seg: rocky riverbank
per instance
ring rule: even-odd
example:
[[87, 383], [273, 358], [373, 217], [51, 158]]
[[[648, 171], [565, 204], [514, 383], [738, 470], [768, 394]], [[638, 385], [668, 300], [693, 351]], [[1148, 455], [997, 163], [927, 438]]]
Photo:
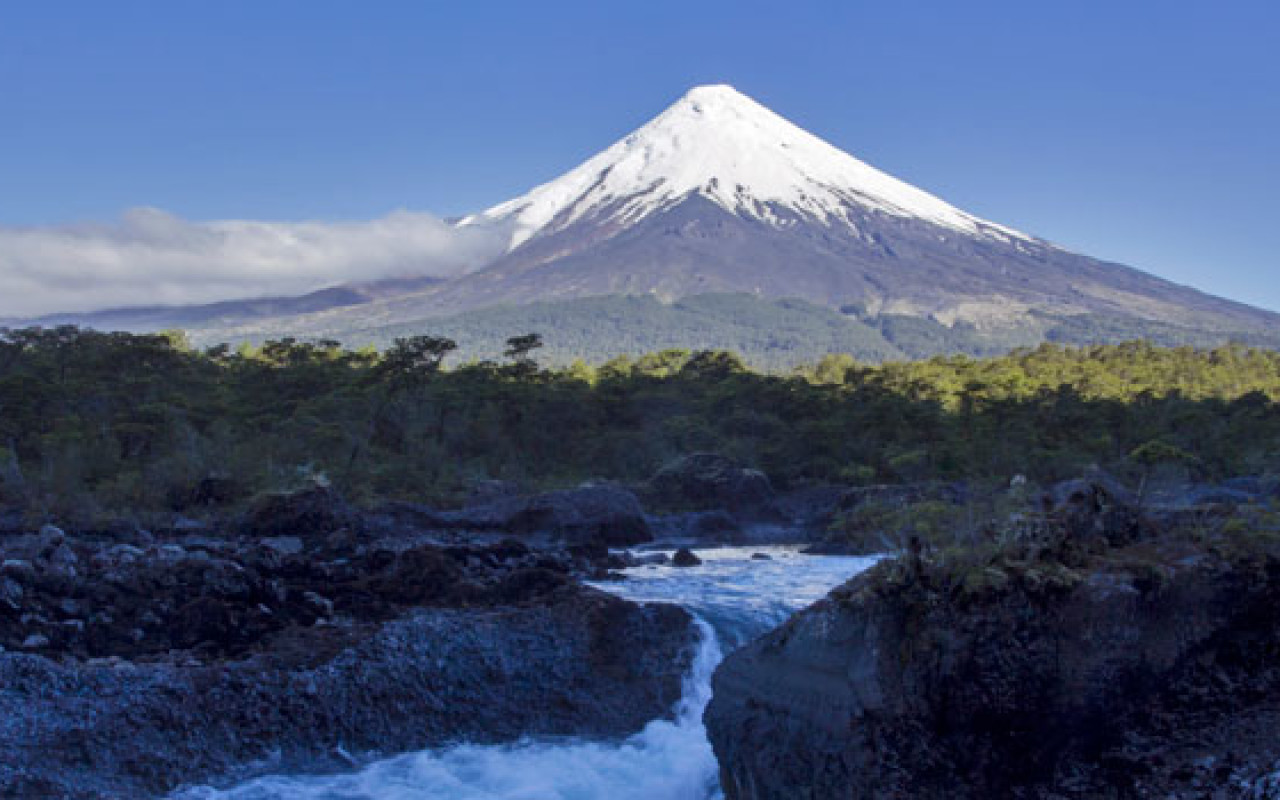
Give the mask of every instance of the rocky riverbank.
[[873, 797], [945, 798], [1180, 797], [1275, 797], [1280, 748], [1274, 732], [1280, 728], [1280, 536], [1270, 511], [1224, 504], [1178, 504], [1140, 510], [1113, 488], [1096, 481], [1075, 481], [1046, 494], [1043, 513], [1027, 514], [992, 541], [934, 554], [921, 545], [851, 581], [777, 630], [730, 656], [717, 671], [706, 720], [729, 800]]
[[[636, 523], [599, 492], [526, 501], [541, 516], [463, 533], [454, 526], [423, 527], [404, 521], [405, 512], [357, 512], [323, 487], [262, 499], [240, 517], [153, 531], [124, 526], [104, 531], [70, 532], [51, 526], [0, 538], [0, 797], [150, 797], [185, 784], [234, 780], [263, 772], [322, 771], [350, 767], [371, 757], [459, 741], [502, 742], [528, 735], [616, 736], [631, 733], [672, 711], [694, 651], [695, 633], [688, 614], [673, 605], [636, 605], [581, 585], [578, 576], [602, 572], [611, 562], [605, 544], [636, 536]], [[528, 537], [511, 538], [517, 523]]]

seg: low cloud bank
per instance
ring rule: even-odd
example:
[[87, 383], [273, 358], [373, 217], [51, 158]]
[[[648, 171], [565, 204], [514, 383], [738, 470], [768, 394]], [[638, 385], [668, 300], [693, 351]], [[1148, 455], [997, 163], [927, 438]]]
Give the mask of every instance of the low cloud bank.
[[129, 306], [193, 304], [264, 296], [300, 294], [338, 284], [411, 276], [453, 276], [479, 268], [500, 254], [509, 238], [502, 230], [480, 226], [456, 227], [433, 215], [402, 210], [372, 221], [279, 223], [244, 221], [191, 222], [154, 208], [128, 210], [116, 225], [89, 224], [36, 227], [0, 227], [0, 317], [27, 318], [62, 312], [79, 312]]

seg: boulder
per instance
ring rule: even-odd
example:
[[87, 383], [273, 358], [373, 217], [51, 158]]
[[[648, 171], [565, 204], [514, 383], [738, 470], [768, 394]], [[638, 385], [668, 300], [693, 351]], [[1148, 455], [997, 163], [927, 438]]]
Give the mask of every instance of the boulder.
[[1144, 535], [1143, 520], [1136, 497], [1117, 481], [1102, 473], [1096, 472], [1088, 477], [1060, 482], [1040, 496], [1041, 512], [1060, 520], [1065, 531], [1078, 539], [1103, 538], [1111, 545], [1120, 545], [1132, 542]]
[[526, 536], [542, 534], [569, 544], [609, 547], [624, 547], [650, 541], [652, 535], [642, 507], [634, 493], [614, 484], [590, 484], [573, 489], [525, 497], [510, 498], [455, 512], [440, 512], [433, 514], [429, 522], [432, 526], [504, 533]]
[[672, 565], [678, 567], [692, 567], [702, 564], [702, 560], [688, 548], [679, 548], [674, 554], [671, 561]]
[[322, 539], [337, 530], [357, 526], [359, 519], [353, 509], [333, 490], [324, 486], [315, 486], [301, 491], [261, 495], [254, 501], [242, 520], [241, 531], [246, 535], [259, 538], [294, 536], [311, 540]]
[[304, 543], [301, 538], [294, 536], [279, 536], [277, 537], [267, 537], [262, 539], [260, 543], [263, 547], [274, 551], [281, 556], [293, 556], [302, 553], [304, 549]]
[[748, 468], [725, 456], [713, 453], [696, 453], [683, 456], [662, 467], [648, 482], [648, 492], [659, 505], [664, 507], [703, 510], [721, 509], [736, 513], [775, 516], [777, 511], [772, 507], [775, 494], [768, 477], [761, 471]]
[[1068, 480], [1054, 485], [1041, 497], [1042, 510], [1047, 513], [1098, 513], [1112, 507], [1134, 507], [1137, 503], [1137, 498], [1126, 488], [1113, 478], [1102, 473], [1095, 473], [1083, 478]]

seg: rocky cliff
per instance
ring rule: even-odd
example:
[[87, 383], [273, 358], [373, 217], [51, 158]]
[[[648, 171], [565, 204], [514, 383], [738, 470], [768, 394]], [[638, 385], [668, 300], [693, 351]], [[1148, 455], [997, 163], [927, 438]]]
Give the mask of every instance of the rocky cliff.
[[1120, 504], [1102, 488], [1080, 481], [1053, 499], [1056, 510], [1028, 522], [999, 543], [944, 554], [909, 553], [856, 578], [775, 631], [729, 657], [717, 672], [706, 720], [729, 800], [909, 797], [914, 798], [1259, 796], [1280, 762], [1274, 731], [1280, 722], [1280, 637], [1275, 610], [1280, 599], [1280, 542], [1264, 516], [1238, 512], [1144, 515]]
[[555, 499], [579, 546], [420, 530], [394, 518], [376, 518], [348, 507], [329, 491], [265, 497], [239, 523], [188, 531], [124, 530], [67, 533], [48, 524], [40, 532], [0, 537], [0, 797], [133, 798], [157, 795], [188, 783], [225, 783], [265, 772], [311, 772], [353, 767], [374, 757], [462, 741], [492, 743], [536, 735], [623, 736], [672, 711], [693, 656], [695, 632], [688, 614], [675, 606], [634, 604], [580, 584], [574, 578], [597, 567], [576, 553], [588, 532], [608, 539], [612, 530], [561, 495]]

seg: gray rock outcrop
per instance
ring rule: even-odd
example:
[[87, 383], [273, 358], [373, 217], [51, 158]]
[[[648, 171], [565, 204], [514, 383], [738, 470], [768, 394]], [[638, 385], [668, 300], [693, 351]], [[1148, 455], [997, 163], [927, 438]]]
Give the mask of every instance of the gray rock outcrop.
[[[891, 798], [1235, 797], [1280, 759], [1274, 732], [1280, 724], [1280, 632], [1274, 613], [1280, 598], [1280, 552], [1273, 533], [1241, 539], [1225, 525], [1216, 539], [1202, 529], [1181, 535], [1139, 527], [1081, 537], [1076, 505], [1065, 488], [1063, 530], [1005, 549], [1001, 555], [933, 563], [909, 557], [881, 564], [725, 660], [714, 676], [714, 695], [705, 717], [728, 800]], [[1081, 485], [1090, 512], [1127, 526], [1125, 515], [1093, 507], [1094, 485]]]
[[772, 506], [775, 494], [768, 477], [761, 471], [745, 467], [732, 459], [715, 453], [693, 453], [679, 458], [665, 465], [650, 479], [647, 493], [658, 505], [700, 511], [724, 510], [737, 514], [776, 516], [776, 511]]

